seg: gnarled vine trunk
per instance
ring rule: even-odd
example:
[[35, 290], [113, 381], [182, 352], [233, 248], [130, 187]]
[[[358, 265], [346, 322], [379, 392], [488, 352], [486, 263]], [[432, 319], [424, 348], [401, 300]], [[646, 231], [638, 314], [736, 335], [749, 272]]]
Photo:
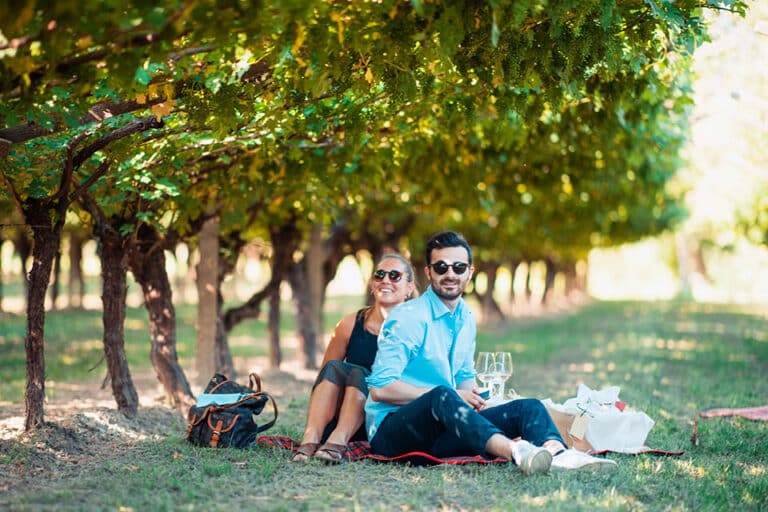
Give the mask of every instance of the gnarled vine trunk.
[[[3, 310], [4, 287], [3, 289], [4, 284], [2, 280], [2, 259], [0, 256], [0, 313], [4, 312]], [[6, 240], [0, 237], [0, 255], [2, 254], [2, 246]]]
[[481, 270], [485, 272], [487, 277], [487, 290], [482, 294], [475, 292], [479, 297], [481, 305], [483, 323], [492, 324], [501, 322], [505, 320], [504, 314], [494, 297], [497, 276], [500, 265], [497, 263], [492, 262], [482, 265]]
[[70, 241], [68, 254], [70, 262], [69, 275], [69, 282], [67, 290], [68, 296], [68, 307], [80, 308], [84, 304], [85, 286], [82, 263], [83, 255], [83, 246], [86, 240], [79, 230], [70, 232]]
[[512, 259], [514, 260], [509, 261], [510, 283], [510, 292], [509, 299], [511, 304], [513, 308], [516, 300], [515, 281], [517, 273], [521, 263], [521, 260], [517, 259]]
[[55, 256], [58, 249], [64, 221], [64, 207], [61, 202], [42, 200], [29, 200], [24, 206], [24, 214], [27, 224], [32, 228], [34, 241], [32, 250], [33, 264], [28, 278], [27, 313], [27, 333], [25, 339], [26, 363], [27, 377], [25, 395], [26, 416], [25, 421], [25, 431], [42, 427], [44, 422], [45, 370], [44, 343], [45, 311], [45, 297]]
[[138, 239], [130, 251], [129, 268], [142, 288], [146, 308], [149, 315], [151, 342], [150, 358], [159, 380], [165, 389], [174, 406], [181, 408], [192, 404], [194, 399], [188, 380], [178, 362], [176, 339], [175, 309], [172, 300], [172, 292], [166, 269], [165, 254], [160, 244], [157, 232], [147, 225], [142, 225], [138, 231]]
[[288, 274], [288, 279], [291, 286], [296, 316], [296, 321], [300, 347], [300, 354], [304, 361], [304, 367], [308, 369], [316, 369], [317, 366], [315, 354], [317, 346], [317, 340], [318, 336], [317, 325], [313, 318], [312, 300], [309, 288], [306, 286], [307, 276], [307, 270], [302, 262], [295, 263], [291, 268]]
[[269, 358], [271, 367], [278, 368], [282, 362], [282, 353], [280, 345], [280, 321], [281, 313], [280, 304], [281, 300], [279, 287], [274, 287], [269, 294], [268, 332], [269, 338], [270, 354]]
[[237, 375], [228, 342], [228, 336], [221, 315], [218, 313], [216, 320], [216, 334], [214, 351], [215, 361], [215, 371], [229, 377], [230, 379], [235, 380]]
[[[15, 250], [19, 257], [21, 265], [21, 268], [26, 295], [29, 295], [29, 274], [28, 261], [33, 252], [33, 245], [28, 236], [26, 230], [19, 230], [14, 241]], [[46, 225], [50, 225], [50, 220], [48, 220]], [[50, 279], [46, 276], [46, 280]]]
[[58, 246], [55, 254], [50, 285], [50, 291], [51, 309], [56, 311], [60, 288], [61, 260], [61, 250]]
[[138, 410], [138, 397], [127, 362], [124, 339], [124, 326], [126, 311], [126, 270], [124, 260], [125, 253], [123, 238], [117, 233], [100, 225], [97, 229], [97, 237], [99, 241], [99, 253], [101, 264], [103, 316], [103, 342], [112, 390], [119, 411], [129, 418], [136, 417]]
[[[245, 303], [237, 307], [227, 310], [222, 316], [225, 329], [228, 333], [233, 327], [246, 318], [257, 318], [260, 313], [262, 301], [269, 297], [274, 293], [279, 293], [280, 284], [288, 274], [288, 270], [293, 264], [293, 254], [297, 247], [300, 240], [300, 234], [296, 226], [296, 221], [293, 219], [280, 226], [270, 228], [273, 251], [271, 259], [271, 275], [270, 280], [263, 289], [256, 293]], [[270, 341], [272, 349], [270, 360], [274, 366], [279, 364], [281, 357], [279, 350], [279, 329], [272, 330], [270, 322]], [[272, 314], [277, 314], [279, 319], [279, 299], [275, 307], [275, 302], [271, 301]]]
[[554, 290], [555, 281], [558, 269], [558, 265], [553, 258], [548, 257], [544, 259], [545, 267], [545, 280], [543, 293], [540, 301], [542, 305], [546, 305], [551, 301], [551, 297]]
[[315, 225], [310, 233], [309, 246], [300, 261], [292, 265], [288, 277], [292, 291], [296, 312], [297, 328], [300, 344], [300, 356], [303, 357], [305, 369], [317, 369], [316, 357], [323, 332], [322, 314], [327, 285], [334, 277], [341, 261], [351, 250], [349, 232], [343, 224], [335, 226], [327, 239], [323, 239], [320, 227]]

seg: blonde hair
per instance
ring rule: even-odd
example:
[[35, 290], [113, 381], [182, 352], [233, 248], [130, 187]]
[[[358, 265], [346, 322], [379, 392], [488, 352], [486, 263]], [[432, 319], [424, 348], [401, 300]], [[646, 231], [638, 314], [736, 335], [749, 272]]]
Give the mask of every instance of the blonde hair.
[[408, 282], [414, 282], [414, 271], [410, 262], [403, 256], [397, 253], [387, 253], [381, 257], [377, 265], [384, 261], [386, 259], [396, 259], [400, 261], [405, 266], [407, 277]]

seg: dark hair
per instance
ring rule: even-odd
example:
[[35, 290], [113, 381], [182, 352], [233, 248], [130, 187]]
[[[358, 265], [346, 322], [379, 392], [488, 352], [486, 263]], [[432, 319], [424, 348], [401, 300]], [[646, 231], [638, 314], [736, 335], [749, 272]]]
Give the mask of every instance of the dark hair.
[[468, 263], [472, 265], [472, 251], [466, 239], [459, 233], [452, 231], [445, 231], [434, 234], [427, 242], [425, 253], [427, 265], [431, 264], [431, 254], [432, 250], [450, 247], [462, 247], [466, 249], [468, 256]]

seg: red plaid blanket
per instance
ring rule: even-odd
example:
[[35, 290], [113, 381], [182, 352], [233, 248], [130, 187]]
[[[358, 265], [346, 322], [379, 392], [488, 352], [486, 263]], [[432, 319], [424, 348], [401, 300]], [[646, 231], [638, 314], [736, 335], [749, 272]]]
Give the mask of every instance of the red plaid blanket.
[[[418, 466], [444, 464], [452, 464], [457, 465], [477, 463], [482, 464], [506, 463], [506, 459], [500, 458], [490, 459], [479, 455], [473, 456], [461, 456], [441, 458], [422, 452], [411, 452], [394, 457], [388, 457], [373, 453], [368, 441], [355, 441], [348, 444], [347, 451], [344, 456], [347, 461], [355, 461], [368, 459], [380, 462], [402, 462]], [[279, 448], [294, 451], [298, 450], [300, 443], [286, 436], [259, 436], [256, 441], [257, 445], [275, 448]], [[636, 453], [646, 453], [660, 455], [681, 455], [684, 451], [674, 452], [653, 449], [647, 448]], [[598, 455], [607, 454], [608, 450], [594, 453]]]
[[672, 451], [649, 448], [647, 445], [636, 451], [632, 452], [615, 452], [611, 450], [595, 450], [588, 452], [592, 455], [603, 455], [609, 453], [618, 453], [626, 455], [634, 455], [647, 454], [663, 456], [674, 456], [681, 455], [685, 453], [685, 451]]
[[699, 418], [734, 416], [742, 417], [754, 421], [768, 421], [768, 405], [745, 408], [718, 408], [712, 409], [698, 413], [694, 421], [693, 432], [691, 440], [694, 445], [699, 445], [699, 439], [697, 429]]
[[[479, 456], [469, 456], [451, 457], [442, 459], [423, 452], [411, 452], [394, 457], [388, 457], [373, 453], [367, 441], [353, 441], [348, 444], [344, 458], [349, 461], [355, 461], [367, 459], [382, 462], [402, 462], [420, 466], [442, 464], [466, 464], [475, 463], [486, 464], [508, 462], [503, 458], [490, 459]], [[296, 451], [301, 443], [288, 437], [282, 436], [259, 436], [256, 441], [257, 445]]]
[[768, 405], [758, 407], [730, 409], [728, 408], [720, 408], [708, 410], [697, 414], [698, 417], [706, 417], [737, 416], [756, 421], [762, 420], [764, 421], [768, 420]]

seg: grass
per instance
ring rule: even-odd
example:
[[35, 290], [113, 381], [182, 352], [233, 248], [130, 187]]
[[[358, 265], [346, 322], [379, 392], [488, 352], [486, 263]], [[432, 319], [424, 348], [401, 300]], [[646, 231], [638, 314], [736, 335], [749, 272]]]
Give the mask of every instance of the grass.
[[[50, 311], [46, 313], [45, 340], [46, 368], [46, 381], [51, 382], [76, 381], [81, 378], [106, 375], [106, 363], [104, 359], [102, 317], [100, 311], [80, 309]], [[23, 401], [26, 376], [24, 342], [26, 331], [26, 316], [7, 313], [0, 314], [0, 401]], [[150, 343], [147, 313], [144, 308], [127, 308], [125, 324], [125, 351], [132, 373], [150, 370], [149, 352]], [[263, 312], [260, 319], [245, 321], [235, 327], [228, 337], [233, 357], [267, 356], [268, 352], [266, 316]], [[175, 308], [177, 319], [177, 352], [181, 366], [189, 367], [194, 359], [196, 306], [182, 305]], [[335, 299], [330, 301], [325, 320], [327, 326], [333, 326], [340, 318], [349, 299]], [[281, 337], [294, 335], [292, 316], [284, 314], [281, 318]], [[56, 386], [51, 386], [45, 391], [50, 398], [56, 398]], [[286, 304], [282, 310], [289, 311], [290, 307]]]
[[[646, 442], [654, 448], [686, 451], [674, 457], [611, 455], [618, 463], [616, 471], [604, 473], [555, 473], [541, 477], [524, 478], [507, 465], [423, 468], [363, 462], [334, 467], [315, 463], [296, 465], [287, 463], [288, 453], [261, 448], [250, 451], [199, 449], [181, 441], [181, 432], [164, 440], [125, 445], [110, 460], [96, 460], [73, 479], [52, 479], [33, 489], [0, 495], [4, 507], [13, 510], [234, 510], [618, 510], [622, 511], [689, 510], [768, 510], [768, 422], [753, 422], [738, 418], [713, 418], [699, 421], [700, 446], [691, 445], [692, 422], [697, 412], [714, 407], [743, 407], [764, 405], [768, 396], [768, 314], [755, 308], [682, 303], [600, 302], [588, 305], [575, 314], [548, 319], [518, 320], [494, 329], [479, 328], [478, 349], [501, 349], [513, 351], [516, 368], [511, 382], [520, 394], [562, 401], [574, 395], [579, 382], [596, 389], [613, 384], [621, 387], [621, 398], [657, 421]], [[100, 357], [95, 343], [100, 333], [98, 316], [87, 312], [62, 312], [49, 315], [47, 358], [49, 375], [77, 381]], [[4, 400], [17, 399], [18, 391], [6, 382], [23, 381], [23, 319], [4, 317], [0, 330], [0, 389]], [[281, 402], [280, 423], [269, 433], [299, 436], [308, 399], [301, 397]], [[147, 365], [147, 331], [142, 331], [140, 310], [129, 314], [135, 324], [127, 341], [131, 365]], [[179, 309], [179, 352], [183, 359], [192, 357], [194, 310]], [[263, 337], [263, 324], [251, 321], [238, 336]], [[27, 446], [18, 445], [0, 461], [0, 466], [24, 457]], [[266, 353], [265, 339], [248, 347], [236, 344], [232, 350], [262, 351]], [[285, 319], [285, 331], [291, 331], [291, 319]]]

